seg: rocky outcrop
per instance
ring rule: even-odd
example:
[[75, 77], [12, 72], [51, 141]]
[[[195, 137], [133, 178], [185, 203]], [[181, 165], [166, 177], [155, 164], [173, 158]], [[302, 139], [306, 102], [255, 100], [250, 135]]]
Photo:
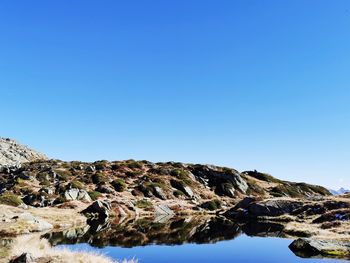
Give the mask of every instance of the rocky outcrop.
[[305, 258], [326, 256], [324, 257], [346, 258], [350, 259], [350, 242], [330, 240], [319, 240], [300, 238], [291, 243], [289, 247], [297, 256]]
[[99, 200], [92, 203], [92, 204], [81, 212], [90, 218], [95, 218], [99, 219], [104, 220], [109, 217], [111, 209], [111, 205], [109, 201], [108, 200], [104, 200], [104, 201]]
[[242, 178], [239, 172], [233, 169], [228, 168], [224, 168], [210, 165], [194, 165], [190, 167], [192, 173], [196, 178], [198, 180], [204, 184], [210, 187], [215, 187], [220, 189], [222, 184], [231, 184], [233, 188], [238, 190], [242, 193], [246, 193], [248, 189], [248, 185], [246, 181]]
[[17, 166], [25, 162], [29, 162], [37, 160], [46, 160], [47, 158], [46, 156], [25, 146], [20, 144], [13, 140], [6, 138], [0, 138], [0, 166]]
[[241, 219], [246, 219], [250, 218], [251, 219], [265, 217], [275, 217], [280, 216], [286, 214], [291, 214], [296, 210], [301, 208], [305, 204], [301, 201], [297, 200], [274, 199], [263, 201], [259, 201], [255, 198], [247, 197], [240, 202], [232, 209], [226, 212], [225, 215], [232, 218]]
[[64, 193], [64, 196], [65, 200], [70, 201], [74, 200], [78, 200], [86, 202], [92, 202], [92, 200], [88, 193], [84, 190], [82, 190], [73, 188], [68, 190], [67, 189]]
[[303, 202], [299, 201], [278, 199], [275, 200], [271, 199], [273, 200], [264, 201], [250, 204], [247, 209], [249, 214], [254, 217], [265, 216], [278, 216], [291, 213], [297, 209], [301, 208], [303, 206]]

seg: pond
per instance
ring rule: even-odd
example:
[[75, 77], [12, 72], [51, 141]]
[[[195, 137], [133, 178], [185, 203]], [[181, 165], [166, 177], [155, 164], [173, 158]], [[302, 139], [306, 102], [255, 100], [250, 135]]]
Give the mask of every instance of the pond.
[[240, 224], [219, 217], [211, 218], [193, 217], [189, 218], [176, 218], [159, 221], [151, 219], [143, 219], [121, 222], [114, 222], [103, 225], [93, 225], [88, 228], [47, 234], [43, 237], [48, 239], [53, 246], [66, 247], [75, 251], [92, 251], [104, 254], [116, 260], [137, 258], [139, 263], [156, 263], [161, 262], [172, 263], [179, 262], [183, 263], [196, 262], [206, 263], [213, 262], [227, 263], [238, 262], [274, 262], [279, 263], [298, 262], [311, 263], [316, 262], [321, 263], [350, 262], [334, 259], [311, 258], [307, 259], [296, 256], [288, 247], [293, 240], [285, 238], [282, 225], [257, 222], [251, 222], [247, 224]]

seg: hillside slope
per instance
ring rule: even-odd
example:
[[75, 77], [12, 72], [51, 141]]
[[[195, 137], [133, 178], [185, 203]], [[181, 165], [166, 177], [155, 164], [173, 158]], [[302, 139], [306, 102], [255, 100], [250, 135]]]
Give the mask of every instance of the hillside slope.
[[0, 166], [13, 166], [21, 164], [21, 163], [28, 162], [40, 159], [46, 159], [48, 158], [44, 155], [25, 146], [20, 144], [15, 141], [8, 138], [1, 138], [0, 136]]
[[244, 197], [252, 195], [263, 198], [278, 197], [305, 197], [330, 195], [328, 190], [320, 186], [282, 181], [269, 175], [257, 172], [245, 172], [241, 173], [234, 169], [209, 165], [176, 163], [172, 162], [164, 163], [154, 163], [146, 161], [139, 161], [131, 160], [110, 162], [106, 161], [99, 161], [92, 163], [76, 162], [66, 162], [58, 160], [43, 160], [23, 164], [20, 168], [3, 169], [0, 173], [0, 199], [13, 198], [28, 205], [40, 207], [58, 205], [67, 201], [76, 200], [90, 202], [95, 199], [108, 199], [122, 205], [124, 210], [140, 210], [149, 212], [163, 213], [157, 208], [165, 206], [176, 212], [195, 211], [214, 211], [231, 207]]

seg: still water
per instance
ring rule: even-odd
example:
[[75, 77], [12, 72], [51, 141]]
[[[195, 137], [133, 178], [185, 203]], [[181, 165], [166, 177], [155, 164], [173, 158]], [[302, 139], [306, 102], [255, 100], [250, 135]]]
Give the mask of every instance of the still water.
[[311, 258], [306, 259], [296, 256], [288, 247], [293, 240], [284, 238], [283, 227], [276, 224], [257, 223], [241, 224], [235, 223], [222, 218], [178, 218], [161, 221], [163, 222], [142, 219], [129, 222], [116, 222], [103, 226], [93, 226], [88, 229], [67, 232], [53, 233], [44, 236], [55, 246], [68, 248], [77, 251], [93, 251], [104, 254], [116, 260], [137, 258], [139, 263], [187, 263], [191, 262], [212, 263], [253, 262], [286, 263], [290, 262], [317, 263], [323, 263], [350, 262], [334, 259]]

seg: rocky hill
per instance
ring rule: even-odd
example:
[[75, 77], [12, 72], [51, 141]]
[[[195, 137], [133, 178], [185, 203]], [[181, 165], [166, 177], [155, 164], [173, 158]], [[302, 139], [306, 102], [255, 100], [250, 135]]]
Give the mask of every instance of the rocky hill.
[[48, 158], [44, 155], [39, 153], [31, 149], [26, 146], [20, 144], [15, 141], [8, 138], [1, 138], [0, 136], [0, 166], [15, 166], [25, 162], [28, 162], [40, 159], [46, 159]]
[[0, 172], [0, 200], [10, 200], [9, 203], [19, 203], [23, 202], [28, 205], [39, 207], [60, 205], [68, 201], [76, 200], [88, 202], [98, 199], [106, 199], [117, 202], [123, 211], [154, 213], [162, 214], [195, 211], [214, 211], [227, 209], [246, 196], [256, 196], [261, 198], [282, 197], [305, 197], [330, 195], [328, 190], [320, 186], [283, 181], [266, 174], [255, 171], [250, 171], [241, 173], [231, 168], [210, 165], [175, 163], [174, 162], [158, 163], [131, 160], [110, 162], [106, 161], [97, 161], [93, 163], [75, 162], [68, 162], [57, 160], [40, 160], [35, 162], [24, 163], [18, 168], [3, 168]]
[[[209, 165], [172, 162], [155, 163], [143, 160], [108, 161], [104, 160], [92, 162], [49, 160], [43, 155], [36, 152], [9, 139], [0, 139], [0, 201], [2, 224], [0, 224], [0, 235], [7, 236], [37, 231], [44, 228], [56, 229], [76, 225], [70, 220], [79, 218], [79, 222], [83, 221], [83, 229], [87, 223], [91, 232], [82, 232], [79, 238], [91, 240], [91, 233], [100, 232], [102, 237], [114, 242], [112, 237], [123, 235], [123, 231], [128, 227], [131, 232], [135, 232], [133, 227], [146, 229], [154, 225], [145, 224], [143, 216], [150, 217], [161, 234], [164, 231], [174, 236], [173, 243], [181, 242], [183, 236], [178, 240], [176, 226], [179, 222], [169, 224], [169, 218], [190, 215], [197, 220], [188, 225], [188, 233], [181, 232], [197, 243], [208, 237], [212, 240], [225, 239], [225, 235], [219, 237], [206, 232], [208, 223], [218, 227], [231, 238], [237, 234], [237, 224], [244, 233], [259, 233], [270, 227], [270, 223], [277, 227], [276, 231], [286, 236], [311, 237], [331, 239], [347, 240], [350, 234], [350, 195], [334, 196], [324, 187], [310, 184], [291, 182], [278, 179], [268, 174], [255, 171], [240, 172], [232, 168]], [[154, 242], [156, 236], [144, 235], [139, 238], [140, 243]], [[125, 219], [139, 219], [136, 225], [129, 225], [118, 228]], [[337, 244], [337, 251], [344, 252], [349, 246]], [[221, 217], [207, 222], [204, 216]], [[128, 246], [131, 241], [126, 237], [123, 244]], [[296, 244], [309, 244], [307, 239]], [[163, 231], [159, 227], [160, 222], [164, 223]], [[101, 244], [101, 240], [97, 239], [96, 245]], [[256, 228], [247, 227], [251, 224]], [[61, 240], [60, 236], [53, 237]]]

